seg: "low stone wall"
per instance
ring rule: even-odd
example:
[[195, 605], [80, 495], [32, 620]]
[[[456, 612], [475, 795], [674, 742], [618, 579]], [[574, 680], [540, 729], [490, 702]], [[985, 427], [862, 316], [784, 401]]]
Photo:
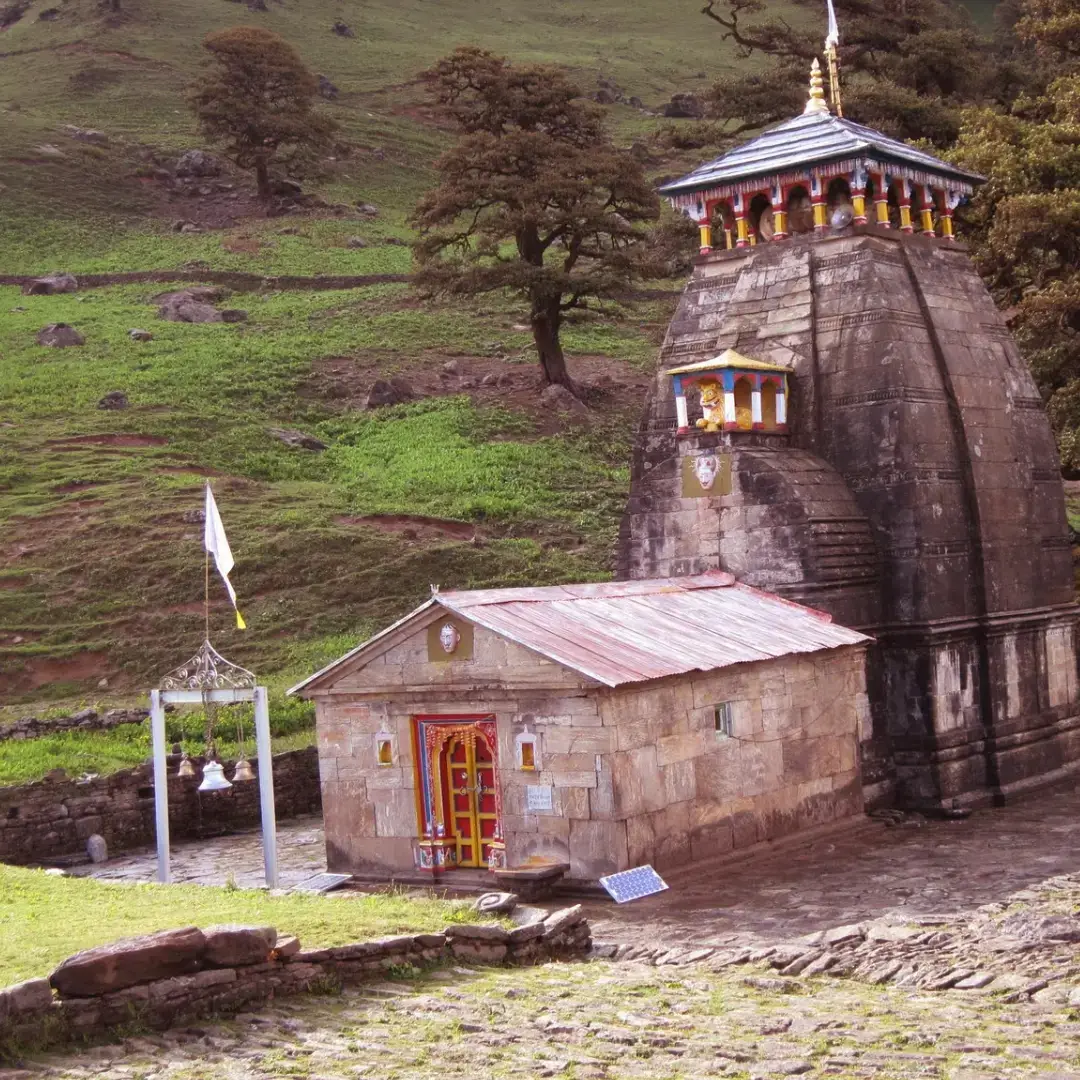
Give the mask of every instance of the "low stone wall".
[[260, 1006], [278, 996], [333, 988], [383, 976], [394, 968], [435, 966], [446, 962], [532, 964], [554, 959], [584, 958], [591, 948], [591, 932], [579, 905], [554, 912], [544, 920], [506, 930], [496, 925], [452, 925], [441, 933], [403, 935], [325, 949], [303, 950], [295, 938], [278, 939], [274, 927], [219, 927], [201, 931], [194, 927], [131, 939], [83, 952], [65, 960], [50, 976], [0, 990], [0, 1063], [18, 1061], [22, 1053], [59, 1043], [98, 1036], [124, 1025], [160, 1030], [207, 1015], [222, 1015]]
[[[155, 834], [154, 787], [151, 765], [145, 765], [85, 781], [47, 779], [20, 786], [0, 788], [0, 862], [26, 864], [84, 852], [90, 835], [102, 835], [111, 853], [154, 843]], [[258, 782], [239, 783], [223, 792], [199, 793], [202, 759], [195, 759], [196, 776], [185, 779], [176, 776], [177, 757], [170, 756], [168, 776], [170, 835], [173, 840], [202, 838], [256, 826], [260, 820]], [[314, 747], [274, 755], [275, 806], [279, 820], [321, 810], [321, 800], [317, 751]], [[232, 774], [232, 763], [225, 763], [228, 776]]]
[[30, 716], [21, 718], [10, 724], [0, 726], [0, 741], [29, 739], [73, 730], [86, 731], [98, 731], [109, 730], [123, 724], [141, 723], [147, 720], [149, 713], [146, 709], [127, 710], [115, 709], [99, 714], [96, 710], [87, 708], [71, 715], [46, 719]]

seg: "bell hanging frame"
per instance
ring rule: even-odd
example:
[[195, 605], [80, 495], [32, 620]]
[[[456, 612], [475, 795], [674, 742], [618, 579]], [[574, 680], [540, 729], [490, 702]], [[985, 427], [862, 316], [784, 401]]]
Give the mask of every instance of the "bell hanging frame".
[[169, 704], [202, 704], [207, 707], [252, 702], [254, 706], [255, 728], [265, 880], [268, 888], [277, 888], [278, 872], [272, 761], [267, 687], [258, 685], [256, 674], [227, 660], [205, 639], [197, 653], [186, 662], [164, 676], [150, 694], [157, 851], [157, 879], [161, 884], [170, 882], [170, 847], [169, 840], [167, 754], [165, 724], [165, 706]]

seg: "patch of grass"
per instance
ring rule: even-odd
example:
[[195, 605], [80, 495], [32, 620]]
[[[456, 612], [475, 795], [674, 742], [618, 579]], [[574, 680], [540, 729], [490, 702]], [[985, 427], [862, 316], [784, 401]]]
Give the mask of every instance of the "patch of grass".
[[74, 952], [121, 938], [173, 927], [230, 923], [273, 925], [283, 934], [296, 934], [306, 947], [327, 947], [395, 933], [437, 931], [450, 923], [475, 921], [477, 917], [467, 903], [407, 898], [396, 891], [359, 897], [269, 896], [261, 890], [227, 890], [208, 886], [107, 884], [88, 879], [51, 877], [40, 871], [0, 865], [0, 986], [47, 974], [58, 962]]

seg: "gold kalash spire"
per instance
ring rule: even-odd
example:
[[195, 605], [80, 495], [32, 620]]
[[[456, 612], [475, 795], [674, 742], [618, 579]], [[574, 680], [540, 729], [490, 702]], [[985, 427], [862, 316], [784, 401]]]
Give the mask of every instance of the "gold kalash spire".
[[829, 108], [825, 98], [821, 68], [818, 59], [814, 58], [811, 69], [809, 95], [804, 111], [804, 116], [816, 113], [829, 113]]

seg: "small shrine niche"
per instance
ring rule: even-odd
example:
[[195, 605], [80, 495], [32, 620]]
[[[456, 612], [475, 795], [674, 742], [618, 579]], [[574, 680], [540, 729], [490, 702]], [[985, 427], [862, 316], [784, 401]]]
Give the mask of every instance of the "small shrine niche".
[[[730, 349], [713, 359], [667, 370], [673, 381], [679, 434], [688, 434], [695, 430], [708, 433], [750, 431], [787, 434], [787, 381], [789, 369], [749, 358]], [[691, 419], [687, 391], [695, 387], [700, 398], [700, 415]]]
[[377, 764], [381, 767], [386, 767], [393, 766], [395, 762], [393, 740], [392, 736], [388, 733], [379, 733], [375, 738]]
[[516, 735], [516, 765], [519, 770], [526, 771], [537, 771], [539, 767], [539, 753], [537, 735], [525, 732]]

